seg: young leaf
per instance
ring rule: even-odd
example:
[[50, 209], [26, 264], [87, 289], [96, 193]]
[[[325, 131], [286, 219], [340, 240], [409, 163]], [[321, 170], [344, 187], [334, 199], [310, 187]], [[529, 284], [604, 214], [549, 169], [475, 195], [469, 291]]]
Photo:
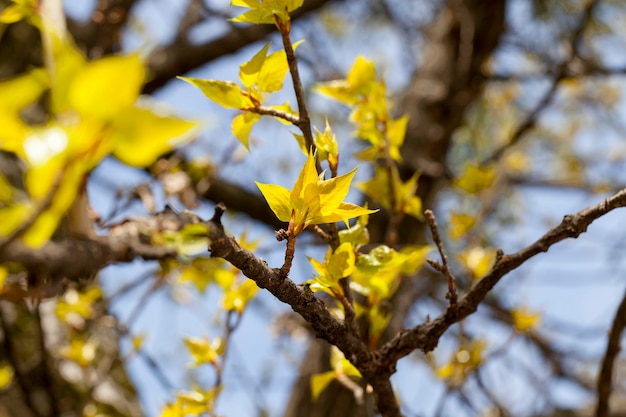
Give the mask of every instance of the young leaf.
[[469, 194], [477, 194], [491, 186], [495, 180], [497, 172], [493, 166], [481, 167], [472, 165], [468, 165], [460, 176], [455, 180], [454, 185], [457, 188]]
[[145, 76], [145, 67], [137, 54], [127, 56], [113, 56], [104, 58], [88, 63], [79, 70], [70, 84], [68, 95], [70, 106], [81, 115], [103, 119], [108, 119], [132, 106], [138, 98]]
[[262, 0], [258, 1], [254, 0], [232, 0], [230, 5], [234, 6], [245, 7], [251, 9], [231, 20], [235, 22], [246, 22], [254, 24], [275, 24], [277, 17], [282, 22], [289, 22], [289, 13], [302, 6], [304, 0]]
[[194, 361], [191, 366], [194, 367], [200, 366], [206, 364], [210, 364], [215, 365], [219, 357], [218, 351], [222, 343], [221, 339], [216, 339], [211, 343], [205, 338], [190, 337], [183, 339], [188, 350]]
[[249, 149], [249, 136], [251, 131], [253, 127], [262, 117], [258, 114], [250, 112], [245, 112], [236, 116], [233, 120], [231, 125], [231, 129], [234, 136], [243, 144], [246, 149]]
[[[281, 90], [286, 74], [289, 69], [285, 51], [283, 50], [279, 50], [268, 56], [263, 65], [258, 75], [256, 82], [259, 91], [269, 93], [275, 92]], [[300, 41], [293, 44], [294, 51], [303, 42]]]
[[333, 370], [313, 375], [310, 382], [311, 392], [312, 401], [315, 402], [328, 385], [336, 378], [336, 372]]
[[464, 250], [460, 255], [462, 263], [472, 274], [473, 279], [481, 279], [490, 269], [496, 254], [496, 250], [492, 248], [484, 248], [477, 246]]
[[273, 184], [264, 184], [257, 182], [255, 183], [263, 195], [271, 209], [280, 221], [289, 222], [293, 209], [291, 203], [290, 194], [289, 190], [281, 186]]
[[228, 311], [236, 311], [240, 314], [242, 314], [248, 302], [255, 296], [258, 291], [258, 287], [255, 282], [249, 279], [247, 279], [239, 285], [226, 291], [224, 295], [223, 304], [224, 309]]
[[200, 89], [205, 96], [219, 105], [226, 108], [232, 108], [239, 109], [242, 107], [243, 99], [243, 94], [240, 88], [236, 83], [228, 81], [212, 80], [205, 80], [196, 78], [180, 77], [176, 77], [187, 82]]
[[512, 309], [511, 313], [515, 329], [520, 332], [528, 332], [536, 328], [541, 325], [541, 314], [538, 312], [533, 312], [524, 307], [519, 307], [521, 308]]
[[327, 180], [320, 179], [315, 168], [315, 156], [310, 153], [291, 192], [277, 185], [256, 183], [273, 211], [281, 221], [293, 221], [294, 225], [293, 233], [297, 235], [310, 225], [314, 224], [333, 223], [341, 220], [347, 223], [350, 218], [376, 212], [378, 210], [370, 210], [342, 201], [348, 193], [350, 184], [355, 170], [341, 176]]
[[267, 57], [267, 52], [271, 42], [267, 42], [263, 48], [258, 52], [254, 56], [251, 60], [245, 63], [240, 66], [239, 77], [241, 81], [244, 86], [249, 87], [256, 84], [258, 77], [259, 73], [263, 67]]
[[170, 116], [159, 115], [147, 108], [130, 107], [118, 115], [112, 122], [112, 129], [113, 155], [125, 164], [137, 167], [145, 167], [151, 165], [163, 154], [172, 150], [175, 146], [188, 139], [198, 124]]

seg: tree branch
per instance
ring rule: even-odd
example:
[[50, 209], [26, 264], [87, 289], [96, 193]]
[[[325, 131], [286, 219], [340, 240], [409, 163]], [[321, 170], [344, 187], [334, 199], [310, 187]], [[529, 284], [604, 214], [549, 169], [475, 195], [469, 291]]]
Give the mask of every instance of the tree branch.
[[612, 388], [613, 365], [616, 357], [620, 350], [620, 343], [621, 335], [626, 325], [626, 292], [615, 314], [607, 344], [606, 352], [602, 361], [601, 368], [598, 377], [597, 383], [598, 399], [596, 409], [596, 417], [607, 417], [609, 414], [609, 399]]
[[625, 188], [603, 202], [580, 211], [572, 215], [566, 215], [558, 226], [551, 229], [539, 239], [530, 245], [513, 254], [504, 254], [501, 250], [492, 269], [464, 295], [458, 301], [456, 305], [450, 305], [443, 314], [433, 320], [400, 332], [381, 349], [381, 364], [394, 368], [396, 361], [419, 348], [427, 353], [436, 347], [441, 336], [449, 327], [475, 312], [488, 293], [505, 275], [514, 270], [539, 253], [547, 252], [552, 245], [568, 238], [577, 238], [580, 234], [585, 232], [590, 224], [607, 213], [617, 208], [626, 206], [626, 190]]

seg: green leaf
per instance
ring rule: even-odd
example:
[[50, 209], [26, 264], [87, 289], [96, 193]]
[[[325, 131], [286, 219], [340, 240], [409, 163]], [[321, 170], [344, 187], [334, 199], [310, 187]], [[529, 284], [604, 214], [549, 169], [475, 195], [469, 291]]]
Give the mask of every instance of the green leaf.
[[226, 108], [232, 108], [239, 109], [242, 107], [243, 99], [243, 95], [241, 89], [236, 83], [228, 81], [212, 80], [205, 80], [196, 78], [176, 77], [187, 82], [200, 89], [205, 96], [219, 105]]

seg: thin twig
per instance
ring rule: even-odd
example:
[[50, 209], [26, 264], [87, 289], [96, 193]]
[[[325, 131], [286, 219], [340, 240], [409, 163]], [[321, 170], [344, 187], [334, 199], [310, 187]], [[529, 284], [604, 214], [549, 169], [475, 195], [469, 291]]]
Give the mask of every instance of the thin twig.
[[581, 41], [586, 28], [599, 1], [600, 0], [592, 0], [587, 4], [578, 24], [571, 37], [571, 48], [568, 57], [559, 65], [554, 78], [548, 90], [539, 102], [518, 127], [512, 135], [508, 142], [495, 150], [492, 154], [481, 162], [482, 166], [496, 161], [513, 145], [519, 142], [528, 131], [535, 126], [539, 115], [552, 101], [562, 81], [568, 78], [568, 69], [571, 64], [578, 56], [580, 52], [579, 44]]
[[[291, 28], [291, 21], [283, 22], [278, 18], [276, 18], [276, 24], [280, 32], [292, 80], [298, 108], [299, 115], [298, 120], [295, 124], [301, 131], [304, 137], [307, 149], [314, 153], [316, 149], [312, 132], [309, 113], [306, 102], [304, 89], [299, 72], [297, 58], [294, 51], [290, 36]], [[316, 158], [316, 169], [319, 174], [322, 170], [319, 158]]]
[[560, 224], [551, 229], [535, 242], [517, 252], [500, 256], [491, 269], [480, 281], [476, 282], [466, 294], [459, 298], [457, 304], [448, 308], [443, 314], [432, 320], [412, 328], [400, 332], [380, 350], [381, 360], [381, 366], [394, 367], [397, 360], [418, 349], [428, 352], [432, 351], [437, 345], [440, 338], [450, 326], [462, 320], [476, 311], [487, 295], [504, 276], [518, 268], [531, 258], [541, 253], [548, 251], [551, 246], [565, 239], [574, 238], [585, 232], [590, 224], [614, 209], [626, 207], [626, 188], [622, 190], [602, 202], [571, 215], [566, 215]]
[[428, 262], [432, 267], [443, 273], [446, 278], [448, 285], [448, 292], [445, 297], [450, 301], [450, 305], [453, 306], [456, 304], [458, 295], [456, 289], [455, 278], [451, 272], [447, 261], [447, 257], [444, 250], [443, 245], [434, 214], [431, 210], [426, 210], [424, 213], [428, 220], [428, 222], [432, 235], [434, 241], [438, 249], [441, 258], [442, 264], [438, 264], [432, 261]]
[[[226, 315], [225, 333], [223, 339], [223, 349], [220, 362], [216, 362], [213, 364], [216, 372], [216, 378], [213, 387], [215, 391], [215, 394], [213, 406], [214, 411], [217, 407], [217, 402], [220, 397], [219, 393], [220, 393], [219, 389], [223, 382], [224, 370], [232, 334], [241, 322], [242, 315], [235, 310], [229, 310]], [[230, 321], [234, 314], [234, 321]]]
[[607, 417], [609, 414], [609, 398], [612, 390], [613, 368], [615, 359], [620, 350], [620, 345], [621, 335], [626, 325], [626, 292], [615, 314], [607, 344], [606, 352], [602, 361], [601, 368], [598, 377], [597, 383], [598, 399], [596, 409], [596, 417]]
[[294, 222], [292, 218], [289, 224], [287, 232], [282, 229], [276, 232], [276, 239], [279, 241], [286, 240], [286, 248], [284, 262], [283, 266], [279, 269], [279, 274], [281, 278], [286, 278], [288, 275], [291, 268], [295, 253], [295, 249], [296, 237], [294, 233]]
[[280, 110], [271, 107], [261, 106], [258, 106], [244, 110], [261, 115], [266, 115], [271, 116], [282, 119], [293, 124], [297, 126], [300, 122], [300, 118], [293, 114]]

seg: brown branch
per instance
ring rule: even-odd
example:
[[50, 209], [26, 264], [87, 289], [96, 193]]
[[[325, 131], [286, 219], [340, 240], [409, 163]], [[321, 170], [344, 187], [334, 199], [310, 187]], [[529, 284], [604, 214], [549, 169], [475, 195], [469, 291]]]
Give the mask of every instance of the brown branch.
[[297, 126], [301, 119], [297, 116], [274, 108], [263, 106], [257, 106], [259, 107], [244, 110], [263, 115], [267, 115], [282, 119], [291, 123]]
[[69, 19], [67, 24], [69, 30], [78, 44], [85, 47], [88, 50], [91, 57], [97, 57], [109, 54], [120, 50], [121, 34], [124, 27], [127, 23], [130, 16], [130, 12], [138, 0], [99, 0], [90, 20], [87, 24], [79, 24]]
[[446, 296], [452, 306], [456, 304], [458, 295], [456, 289], [455, 278], [451, 272], [447, 261], [447, 257], [444, 250], [443, 245], [434, 214], [431, 210], [426, 210], [424, 213], [427, 218], [430, 229], [435, 243], [438, 249], [442, 262], [441, 264], [428, 260], [427, 261], [432, 267], [443, 273], [446, 278], [448, 286], [448, 292]]
[[613, 369], [614, 361], [620, 350], [620, 345], [621, 335], [626, 325], [626, 292], [615, 314], [607, 344], [606, 352], [602, 361], [601, 368], [598, 377], [597, 383], [598, 399], [596, 409], [596, 417], [607, 417], [609, 414], [609, 399], [612, 389]]
[[[315, 152], [316, 146], [314, 142], [308, 110], [306, 102], [305, 94], [299, 71], [297, 58], [294, 51], [290, 36], [291, 28], [291, 20], [283, 22], [276, 16], [276, 25], [279, 29], [281, 36], [289, 68], [298, 107], [299, 116], [296, 125], [300, 130], [304, 137], [307, 151]], [[318, 157], [316, 157], [316, 169], [319, 174], [323, 171]]]
[[108, 235], [90, 239], [78, 239], [68, 238], [59, 242], [49, 242], [37, 249], [29, 248], [16, 241], [0, 252], [0, 262], [9, 261], [21, 263], [29, 272], [45, 274], [56, 279], [67, 278], [79, 278], [92, 275], [105, 265], [116, 262], [129, 262], [138, 257], [145, 259], [161, 259], [178, 256], [174, 250], [153, 245], [150, 241], [151, 234], [163, 231], [179, 231], [186, 225], [201, 223], [207, 226], [211, 256], [223, 258], [242, 271], [244, 275], [255, 281], [258, 286], [268, 290], [277, 299], [289, 305], [309, 323], [317, 336], [338, 347], [344, 354], [361, 372], [365, 379], [374, 389], [380, 412], [385, 416], [400, 416], [400, 410], [388, 380], [394, 369], [381, 366], [378, 356], [372, 353], [346, 322], [334, 316], [327, 308], [325, 303], [316, 297], [307, 285], [296, 285], [290, 278], [281, 276], [279, 269], [271, 269], [264, 261], [239, 245], [234, 238], [226, 233], [220, 221], [225, 209], [223, 205], [218, 205], [212, 220], [203, 221], [190, 212], [177, 213], [170, 209], [152, 216], [130, 220], [111, 227]]
[[591, 223], [614, 209], [626, 206], [626, 190], [625, 188], [603, 202], [585, 209], [572, 215], [566, 215], [558, 226], [551, 229], [535, 242], [515, 253], [499, 256], [491, 270], [464, 295], [458, 301], [456, 305], [450, 305], [443, 314], [433, 320], [400, 332], [381, 349], [381, 364], [394, 368], [396, 361], [417, 349], [429, 352], [437, 346], [439, 339], [448, 328], [476, 311], [479, 305], [494, 286], [507, 274], [519, 267], [532, 257], [543, 252], [547, 252], [552, 245], [568, 238], [577, 238], [580, 234], [585, 232]]

